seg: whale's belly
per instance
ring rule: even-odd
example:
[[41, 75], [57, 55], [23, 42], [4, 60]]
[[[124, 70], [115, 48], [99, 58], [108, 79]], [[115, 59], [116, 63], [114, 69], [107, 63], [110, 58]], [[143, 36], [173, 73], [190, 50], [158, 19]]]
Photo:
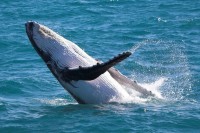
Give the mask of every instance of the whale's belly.
[[73, 96], [73, 94], [77, 95], [75, 99], [79, 99], [80, 100], [84, 103], [90, 104], [107, 103], [111, 101], [112, 99], [117, 98], [115, 99], [120, 99], [124, 98], [129, 97], [128, 93], [125, 90], [116, 80], [112, 78], [108, 72], [106, 72], [94, 80], [88, 81], [78, 80], [80, 81], [72, 81], [70, 84], [63, 81], [61, 81], [61, 83], [66, 90]]

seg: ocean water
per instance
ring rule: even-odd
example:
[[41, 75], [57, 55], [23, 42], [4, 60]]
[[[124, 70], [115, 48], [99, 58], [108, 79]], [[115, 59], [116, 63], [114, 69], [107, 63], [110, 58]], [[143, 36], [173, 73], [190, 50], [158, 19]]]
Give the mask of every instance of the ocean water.
[[[49, 1], [35, 0], [32, 1], [28, 0], [19, 1], [15, 0], [1, 0], [0, 5], [0, 95], [0, 133], [18, 133], [35, 132], [89, 132], [93, 133], [110, 132], [118, 133], [139, 132], [200, 132], [200, 0], [191, 0], [168, 0], [164, 1], [154, 0], [115, 0], [89, 1], [81, 0], [77, 1], [53, 0]], [[61, 35], [77, 44], [90, 55], [99, 60], [105, 61], [126, 50], [131, 50], [135, 53], [115, 67], [128, 77], [156, 93], [156, 97], [146, 98], [142, 98], [133, 92], [129, 92], [133, 99], [128, 99], [124, 101], [118, 101], [109, 104], [93, 105], [80, 105], [64, 90], [45, 65], [41, 58], [36, 53], [28, 39], [25, 30], [24, 23], [30, 20], [33, 20], [45, 25], [54, 30]]]

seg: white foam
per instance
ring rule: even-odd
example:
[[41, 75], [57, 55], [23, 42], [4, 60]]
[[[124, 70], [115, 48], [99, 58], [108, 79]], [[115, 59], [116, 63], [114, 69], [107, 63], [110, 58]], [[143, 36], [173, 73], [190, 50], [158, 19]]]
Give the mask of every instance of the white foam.
[[66, 101], [68, 100], [60, 98], [56, 98], [54, 99], [36, 99], [39, 101], [44, 104], [50, 105], [53, 106], [59, 106], [73, 104], [78, 104], [78, 103]]
[[167, 78], [163, 77], [160, 78], [154, 82], [152, 83], [141, 83], [140, 85], [150, 91], [155, 95], [155, 97], [160, 99], [164, 99], [160, 91], [160, 87], [163, 86], [165, 81], [167, 81]]
[[146, 89], [152, 92], [155, 96], [153, 97], [143, 97], [140, 93], [136, 91], [131, 88], [127, 88], [127, 93], [128, 91], [129, 96], [122, 99], [121, 99], [114, 97], [113, 98], [110, 102], [125, 103], [129, 103], [144, 104], [149, 101], [153, 98], [160, 99], [164, 99], [164, 98], [161, 93], [160, 88], [160, 87], [164, 85], [164, 84], [167, 79], [168, 78], [162, 77], [160, 78], [154, 82], [150, 83], [137, 83]]

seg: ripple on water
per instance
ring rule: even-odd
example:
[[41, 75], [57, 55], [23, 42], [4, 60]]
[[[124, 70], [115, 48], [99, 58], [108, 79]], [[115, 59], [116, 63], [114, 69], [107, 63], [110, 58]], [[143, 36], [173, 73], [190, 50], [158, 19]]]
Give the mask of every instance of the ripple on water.
[[[175, 0], [163, 1], [108, 1], [63, 1], [65, 0], [58, 1], [54, 0], [48, 1], [24, 1], [2, 0], [0, 6], [1, 11], [0, 16], [1, 20], [0, 49], [0, 116], [0, 132], [109, 132], [199, 132], [200, 119], [199, 96], [200, 77], [199, 76], [200, 69], [199, 54], [199, 1], [179, 1]], [[103, 105], [79, 105], [73, 99], [58, 83], [37, 54], [32, 47], [25, 33], [24, 23], [29, 20], [34, 20], [46, 25], [70, 40], [76, 43], [88, 53], [96, 58], [104, 61], [117, 54], [122, 51], [130, 49], [135, 44], [142, 45], [137, 48], [133, 49], [134, 54], [123, 62], [116, 66], [119, 70], [130, 78], [134, 80], [148, 88], [159, 88], [159, 92], [164, 99], [154, 98], [140, 98], [137, 94], [133, 96], [132, 101], [121, 101]]]

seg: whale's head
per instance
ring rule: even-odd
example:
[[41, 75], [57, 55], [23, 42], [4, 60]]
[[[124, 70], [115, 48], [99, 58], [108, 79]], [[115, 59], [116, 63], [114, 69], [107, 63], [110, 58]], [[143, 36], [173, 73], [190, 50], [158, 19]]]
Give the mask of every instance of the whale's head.
[[66, 39], [59, 35], [55, 32], [47, 27], [36, 22], [30, 21], [26, 23], [25, 22], [26, 31], [27, 35], [33, 46], [37, 52], [41, 57], [50, 69], [56, 70], [61, 69], [68, 68], [72, 68], [80, 66], [84, 66], [89, 65], [88, 62], [95, 64], [95, 60], [88, 55], [74, 43]]
[[65, 43], [66, 40], [53, 31], [47, 27], [40, 24], [36, 22], [34, 22], [30, 21], [32, 22], [28, 22], [25, 24], [26, 30], [26, 32], [30, 41], [37, 52], [45, 62], [47, 64], [53, 63], [52, 62], [53, 60], [55, 64], [61, 67], [65, 67], [68, 66], [67, 62], [65, 61], [59, 61], [62, 59], [67, 58], [68, 52], [70, 52], [70, 45], [69, 43]]

